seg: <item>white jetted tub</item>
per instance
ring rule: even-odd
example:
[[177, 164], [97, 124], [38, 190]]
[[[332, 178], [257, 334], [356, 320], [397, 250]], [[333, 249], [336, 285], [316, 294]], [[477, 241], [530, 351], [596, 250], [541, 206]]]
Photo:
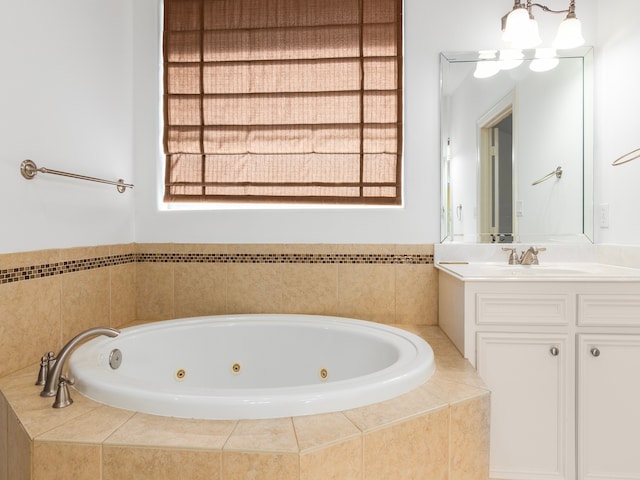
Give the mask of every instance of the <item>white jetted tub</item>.
[[123, 329], [116, 338], [101, 337], [95, 338], [78, 347], [68, 361], [77, 391], [96, 401], [120, 408], [165, 416], [208, 419], [259, 419], [316, 414], [345, 410], [383, 401], [407, 392], [426, 382], [435, 370], [434, 355], [429, 344], [416, 335], [394, 327], [366, 321], [326, 316], [257, 314], [200, 317], [157, 322]]

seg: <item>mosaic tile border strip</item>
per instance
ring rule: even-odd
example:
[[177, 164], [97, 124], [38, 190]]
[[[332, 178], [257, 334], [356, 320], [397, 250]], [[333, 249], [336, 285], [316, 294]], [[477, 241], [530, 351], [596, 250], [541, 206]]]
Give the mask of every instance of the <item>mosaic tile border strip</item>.
[[0, 270], [0, 285], [34, 279], [131, 263], [207, 263], [240, 264], [357, 264], [425, 265], [433, 264], [433, 254], [341, 254], [337, 253], [327, 254], [266, 254], [252, 253], [248, 254], [238, 253], [229, 254], [167, 253], [132, 253], [128, 254], [85, 259], [71, 260], [53, 263], [13, 268]]
[[4, 269], [0, 270], [0, 284], [11, 283], [19, 281], [41, 278], [58, 275], [124, 264], [135, 262], [135, 254], [128, 254], [84, 259], [70, 260], [52, 263]]
[[210, 254], [184, 253], [153, 253], [149, 254], [138, 253], [136, 262], [158, 263], [272, 263], [277, 264], [282, 263], [293, 264], [433, 264], [433, 255], [419, 254], [341, 254], [337, 253], [325, 254], [278, 254], [242, 253], [224, 254], [214, 253]]

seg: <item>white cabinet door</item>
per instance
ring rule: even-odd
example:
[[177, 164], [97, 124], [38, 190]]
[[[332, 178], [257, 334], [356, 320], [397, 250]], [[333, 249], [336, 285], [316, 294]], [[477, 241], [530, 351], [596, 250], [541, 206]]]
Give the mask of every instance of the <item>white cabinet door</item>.
[[585, 334], [579, 336], [578, 349], [578, 446], [579, 480], [587, 480], [640, 479], [640, 335], [617, 335]]
[[573, 457], [571, 433], [576, 426], [570, 413], [573, 399], [573, 349], [565, 334], [487, 333], [477, 334], [478, 347], [477, 358], [478, 372], [491, 390], [491, 478], [516, 480], [523, 479], [573, 479], [573, 463], [566, 460]]

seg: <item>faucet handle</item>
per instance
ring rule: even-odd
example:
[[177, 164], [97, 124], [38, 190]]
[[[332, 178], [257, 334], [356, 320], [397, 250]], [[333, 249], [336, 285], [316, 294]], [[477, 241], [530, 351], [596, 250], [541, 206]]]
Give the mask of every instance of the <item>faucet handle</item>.
[[61, 376], [56, 394], [54, 404], [51, 406], [54, 408], [63, 408], [68, 406], [72, 404], [73, 402], [68, 389], [68, 385], [73, 385], [74, 381]]
[[508, 262], [510, 264], [517, 264], [519, 263], [516, 251], [516, 248], [512, 247], [502, 247], [503, 252], [504, 251], [510, 251]]
[[38, 376], [35, 385], [39, 386], [43, 386], [45, 385], [49, 370], [55, 361], [55, 353], [51, 351], [42, 356]]

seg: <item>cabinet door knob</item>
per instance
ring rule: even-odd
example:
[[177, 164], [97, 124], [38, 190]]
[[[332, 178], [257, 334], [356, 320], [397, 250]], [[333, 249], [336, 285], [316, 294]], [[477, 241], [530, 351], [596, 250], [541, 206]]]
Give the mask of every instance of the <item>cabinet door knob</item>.
[[594, 348], [591, 348], [590, 352], [592, 355], [592, 356], [596, 357], [600, 356], [600, 350], [596, 347], [592, 347]]
[[550, 348], [550, 352], [552, 356], [557, 356], [559, 355], [559, 351], [558, 347], [554, 346]]

